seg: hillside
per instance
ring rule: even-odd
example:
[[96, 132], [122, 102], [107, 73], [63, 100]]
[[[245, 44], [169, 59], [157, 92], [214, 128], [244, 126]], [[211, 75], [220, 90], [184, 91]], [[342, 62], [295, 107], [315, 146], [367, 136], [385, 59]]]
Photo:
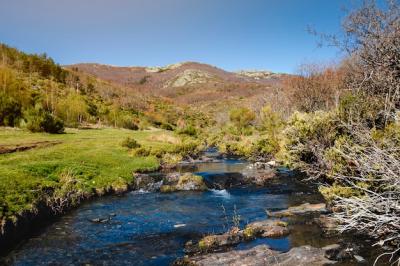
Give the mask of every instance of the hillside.
[[28, 54], [0, 43], [0, 53], [2, 60], [0, 64], [0, 120], [0, 126], [14, 126], [26, 128], [35, 132], [62, 132], [63, 126], [70, 127], [105, 126], [121, 127], [131, 129], [158, 127], [170, 129], [175, 128], [179, 119], [183, 117], [198, 120], [195, 124], [200, 126], [207, 121], [202, 114], [177, 105], [167, 99], [154, 95], [146, 94], [115, 82], [111, 82], [96, 77], [74, 68], [63, 68], [46, 55]]
[[113, 84], [126, 87], [142, 95], [146, 95], [167, 98], [177, 104], [184, 104], [208, 109], [214, 106], [237, 104], [249, 106], [255, 105], [255, 101], [268, 97], [275, 91], [274, 88], [278, 87], [284, 74], [277, 74], [266, 71], [251, 71], [229, 72], [210, 65], [193, 62], [186, 62], [169, 65], [164, 67], [122, 67], [98, 64], [78, 64], [67, 66], [65, 68], [85, 73]]

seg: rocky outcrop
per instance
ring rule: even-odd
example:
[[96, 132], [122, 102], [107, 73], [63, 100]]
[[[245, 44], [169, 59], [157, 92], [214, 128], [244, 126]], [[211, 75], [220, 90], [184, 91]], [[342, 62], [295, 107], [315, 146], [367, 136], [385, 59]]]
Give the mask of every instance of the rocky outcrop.
[[180, 63], [171, 64], [166, 66], [162, 66], [146, 67], [145, 70], [148, 73], [158, 73], [166, 71], [175, 69], [180, 67], [184, 65], [186, 63], [184, 62]]
[[235, 250], [222, 253], [218, 253], [199, 255], [182, 259], [175, 262], [174, 265], [196, 265], [203, 266], [214, 265], [216, 266], [221, 265], [240, 266], [245, 265], [249, 266], [268, 265], [293, 266], [293, 265], [300, 266], [317, 266], [333, 264], [336, 262], [329, 259], [326, 256], [327, 249], [316, 248], [309, 246], [296, 247], [287, 252], [283, 253], [272, 250], [267, 245], [259, 245], [255, 247], [247, 250]]
[[271, 78], [274, 74], [273, 72], [264, 70], [256, 71], [257, 70], [251, 71], [247, 71], [241, 70], [243, 71], [238, 71], [237, 74], [241, 76], [252, 78], [258, 80], [263, 79], [267, 79]]
[[187, 69], [182, 73], [178, 74], [175, 78], [169, 81], [165, 84], [165, 87], [179, 87], [198, 84], [201, 84], [209, 82], [213, 77], [212, 75], [207, 72], [201, 70], [193, 69]]
[[271, 217], [288, 217], [298, 215], [303, 215], [321, 213], [326, 213], [328, 212], [327, 207], [325, 203], [313, 204], [307, 203], [305, 203], [298, 206], [289, 207], [288, 209], [280, 211], [272, 212], [267, 211], [267, 214]]

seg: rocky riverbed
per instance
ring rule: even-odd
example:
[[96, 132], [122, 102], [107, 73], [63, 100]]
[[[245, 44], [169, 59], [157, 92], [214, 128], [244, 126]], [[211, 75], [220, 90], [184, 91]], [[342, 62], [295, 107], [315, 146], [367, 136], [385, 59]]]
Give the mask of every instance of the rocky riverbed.
[[369, 247], [372, 243], [351, 236], [337, 235], [334, 230], [334, 225], [329, 217], [329, 209], [315, 189], [297, 180], [296, 174], [285, 169], [276, 167], [273, 163], [258, 163], [254, 164], [235, 158], [222, 158], [217, 154], [204, 154], [208, 159], [192, 162], [185, 162], [173, 170], [149, 174], [136, 174], [135, 190], [127, 194], [101, 198], [85, 204], [62, 217], [53, 224], [36, 234], [2, 260], [3, 263], [13, 265], [75, 265], [79, 264], [98, 265], [167, 265], [172, 264], [183, 265], [319, 265], [334, 263], [338, 265], [357, 265], [361, 263], [371, 264], [375, 254]]

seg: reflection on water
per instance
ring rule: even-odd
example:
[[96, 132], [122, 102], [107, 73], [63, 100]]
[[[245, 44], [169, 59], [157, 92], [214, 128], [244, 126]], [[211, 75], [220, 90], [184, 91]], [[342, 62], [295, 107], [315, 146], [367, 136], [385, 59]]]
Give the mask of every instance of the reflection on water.
[[[320, 196], [310, 192], [308, 188], [297, 183], [291, 177], [283, 177], [266, 188], [245, 187], [226, 190], [212, 190], [204, 192], [185, 192], [166, 194], [138, 192], [132, 192], [122, 196], [105, 197], [86, 204], [58, 220], [37, 237], [30, 239], [6, 258], [15, 265], [69, 265], [84, 264], [107, 265], [168, 265], [178, 257], [183, 256], [184, 243], [191, 239], [198, 239], [206, 234], [225, 232], [230, 225], [235, 210], [242, 219], [241, 225], [257, 220], [267, 219], [265, 209], [279, 209], [305, 202], [315, 203], [321, 200]], [[266, 243], [275, 250], [286, 251], [295, 246], [307, 244], [319, 247], [327, 244], [334, 243], [337, 239], [324, 239], [317, 227], [303, 223], [295, 224], [290, 236], [280, 239], [261, 239], [241, 244], [236, 248], [243, 249]], [[238, 160], [224, 160], [223, 162], [198, 164], [192, 167], [193, 171], [205, 175], [210, 175], [228, 172], [239, 172], [246, 166], [246, 162]], [[97, 218], [111, 218], [108, 222], [95, 224], [89, 220]]]

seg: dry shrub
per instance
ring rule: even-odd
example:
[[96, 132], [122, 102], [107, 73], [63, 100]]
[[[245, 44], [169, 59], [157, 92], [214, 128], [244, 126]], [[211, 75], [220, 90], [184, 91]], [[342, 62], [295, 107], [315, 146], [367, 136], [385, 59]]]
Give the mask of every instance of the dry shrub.
[[287, 92], [289, 100], [296, 110], [300, 111], [309, 112], [320, 110], [327, 110], [337, 106], [339, 99], [340, 93], [344, 86], [343, 81], [343, 71], [341, 68], [329, 67], [325, 67], [315, 64], [305, 64], [300, 66], [299, 75], [287, 76], [283, 82], [283, 87]]

